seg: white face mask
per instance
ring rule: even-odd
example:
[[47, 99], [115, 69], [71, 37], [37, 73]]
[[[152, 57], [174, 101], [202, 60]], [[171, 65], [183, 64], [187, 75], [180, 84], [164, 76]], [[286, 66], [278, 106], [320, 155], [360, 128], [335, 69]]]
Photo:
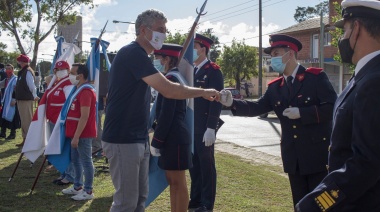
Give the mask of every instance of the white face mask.
[[[152, 46], [153, 48], [157, 50], [161, 49], [163, 44], [166, 39], [166, 34], [155, 31], [154, 31], [148, 28], [151, 32], [152, 31], [152, 38], [149, 42]], [[145, 39], [147, 39], [146, 36]]]
[[67, 76], [68, 75], [68, 71], [65, 69], [63, 70], [59, 70], [56, 72], [56, 76], [60, 79], [61, 79]]
[[70, 74], [69, 77], [70, 81], [73, 85], [77, 85], [79, 82], [80, 81], [75, 78], [78, 76]]

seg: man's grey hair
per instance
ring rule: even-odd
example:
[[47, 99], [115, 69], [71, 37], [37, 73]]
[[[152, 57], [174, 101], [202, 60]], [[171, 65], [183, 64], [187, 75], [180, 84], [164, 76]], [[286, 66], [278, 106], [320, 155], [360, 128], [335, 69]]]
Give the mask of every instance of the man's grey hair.
[[164, 20], [166, 24], [167, 20], [167, 19], [163, 12], [153, 9], [149, 9], [138, 15], [137, 20], [136, 18], [135, 26], [136, 36], [139, 35], [139, 30], [142, 25], [149, 26], [147, 27], [152, 27], [155, 21], [160, 20]]

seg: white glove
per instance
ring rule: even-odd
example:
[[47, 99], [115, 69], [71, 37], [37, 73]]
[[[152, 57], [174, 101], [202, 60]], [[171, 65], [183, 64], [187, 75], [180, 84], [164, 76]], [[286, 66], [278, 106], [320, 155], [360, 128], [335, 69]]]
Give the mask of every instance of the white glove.
[[160, 149], [158, 149], [152, 146], [150, 146], [150, 151], [153, 156], [161, 156], [160, 151]]
[[299, 109], [298, 107], [291, 107], [293, 108], [288, 108], [283, 111], [283, 116], [287, 116], [290, 119], [297, 119], [301, 118], [300, 114]]
[[203, 141], [204, 142], [206, 147], [210, 146], [215, 143], [216, 138], [215, 133], [215, 129], [207, 128], [207, 129], [204, 134]]
[[232, 93], [228, 90], [222, 90], [220, 93], [221, 97], [220, 102], [221, 104], [227, 107], [230, 107], [231, 106], [233, 102]]

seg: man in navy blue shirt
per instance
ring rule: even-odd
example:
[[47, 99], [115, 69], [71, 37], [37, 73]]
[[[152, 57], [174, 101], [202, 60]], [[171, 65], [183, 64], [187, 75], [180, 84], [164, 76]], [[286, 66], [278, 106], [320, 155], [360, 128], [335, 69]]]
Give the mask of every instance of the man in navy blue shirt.
[[145, 207], [145, 202], [148, 195], [148, 171], [150, 151], [149, 148], [147, 127], [148, 123], [150, 106], [150, 86], [167, 98], [182, 99], [198, 97], [202, 97], [211, 101], [219, 99], [219, 92], [213, 89], [204, 89], [187, 87], [179, 84], [171, 82], [155, 69], [151, 61], [148, 56], [155, 49], [160, 49], [166, 37], [166, 24], [167, 20], [165, 16], [162, 12], [151, 9], [140, 14], [135, 22], [136, 36], [137, 37], [135, 41], [121, 48], [118, 52], [112, 64], [109, 77], [109, 86], [106, 115], [102, 139], [102, 143], [104, 151], [110, 163], [110, 171], [112, 180], [116, 191], [113, 197], [113, 201], [110, 211], [144, 211]]

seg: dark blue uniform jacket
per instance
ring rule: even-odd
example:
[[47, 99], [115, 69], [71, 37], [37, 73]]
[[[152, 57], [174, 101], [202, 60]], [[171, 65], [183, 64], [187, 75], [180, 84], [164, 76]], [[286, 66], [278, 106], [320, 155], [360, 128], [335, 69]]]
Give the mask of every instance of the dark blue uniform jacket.
[[316, 189], [301, 200], [298, 206], [302, 211], [360, 211], [380, 211], [380, 138], [379, 134], [380, 130], [380, 54], [367, 63], [350, 82], [339, 97], [334, 107], [334, 122], [331, 140], [331, 145], [329, 157], [329, 173], [326, 177]]
[[[268, 88], [264, 95], [256, 102], [240, 100], [234, 100], [232, 107], [232, 113], [236, 116], [256, 116], [273, 110], [280, 120], [282, 133], [281, 138], [281, 151], [284, 169], [285, 172], [293, 174], [297, 171], [302, 175], [310, 174], [320, 172], [326, 169], [328, 157], [328, 149], [331, 132], [333, 106], [337, 96], [327, 76], [321, 69], [311, 68], [307, 70], [300, 65], [293, 83], [293, 92], [290, 94], [283, 76], [278, 78], [269, 83]], [[283, 111], [290, 107], [299, 107], [301, 118], [292, 120], [282, 115]]]

